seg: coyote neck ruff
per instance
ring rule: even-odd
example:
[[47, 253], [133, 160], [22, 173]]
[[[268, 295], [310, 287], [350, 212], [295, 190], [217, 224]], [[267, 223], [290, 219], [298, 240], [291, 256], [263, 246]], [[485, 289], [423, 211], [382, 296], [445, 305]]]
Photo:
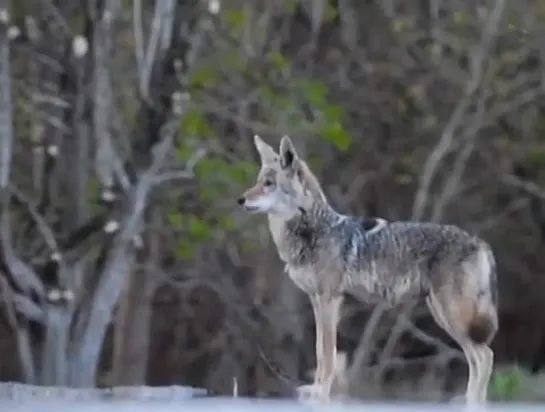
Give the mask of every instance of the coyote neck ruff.
[[434, 319], [462, 348], [469, 364], [469, 379], [465, 398], [470, 403], [485, 403], [493, 362], [493, 354], [488, 345], [498, 329], [496, 264], [492, 251], [487, 243], [456, 226], [416, 222], [390, 222], [377, 218], [361, 218], [342, 215], [334, 211], [328, 202], [318, 182], [305, 163], [297, 154], [291, 140], [286, 135], [282, 139], [278, 153], [256, 135], [255, 144], [261, 158], [261, 169], [255, 186], [247, 190], [237, 201], [249, 212], [267, 214], [272, 238], [291, 278], [310, 298], [316, 322], [316, 345], [317, 367], [315, 381], [310, 387], [310, 396], [325, 400], [329, 398], [335, 370], [337, 324], [343, 293], [349, 293], [365, 302], [385, 301], [394, 304], [410, 298], [424, 298]]

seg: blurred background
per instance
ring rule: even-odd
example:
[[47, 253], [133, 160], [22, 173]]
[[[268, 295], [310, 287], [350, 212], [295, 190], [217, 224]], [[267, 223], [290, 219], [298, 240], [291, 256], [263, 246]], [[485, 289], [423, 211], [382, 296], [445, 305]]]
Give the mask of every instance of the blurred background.
[[[341, 212], [382, 217], [389, 220], [410, 219], [457, 224], [489, 241], [495, 250], [499, 268], [500, 330], [494, 341], [496, 364], [489, 395], [494, 399], [545, 400], [545, 274], [545, 99], [545, 0], [183, 0], [105, 0], [101, 1], [3, 0], [0, 7], [0, 380], [53, 386], [188, 385], [209, 389], [212, 393], [257, 396], [288, 396], [297, 385], [311, 382], [314, 365], [314, 318], [307, 298], [284, 273], [263, 216], [248, 216], [238, 209], [234, 199], [254, 182], [259, 163], [252, 141], [255, 133], [274, 146], [288, 133], [321, 181], [332, 204]], [[339, 393], [360, 398], [442, 400], [464, 392], [468, 370], [461, 351], [435, 324], [423, 305], [393, 309], [346, 300], [339, 329]]]

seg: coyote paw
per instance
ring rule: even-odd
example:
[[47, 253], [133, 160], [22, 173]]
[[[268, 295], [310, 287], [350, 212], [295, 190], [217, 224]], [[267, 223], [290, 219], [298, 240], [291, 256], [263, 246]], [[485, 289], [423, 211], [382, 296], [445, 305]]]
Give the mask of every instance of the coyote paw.
[[462, 411], [467, 412], [484, 412], [488, 410], [487, 406], [486, 404], [478, 403], [466, 403], [463, 407]]
[[303, 385], [297, 388], [298, 395], [298, 399], [304, 402], [310, 402], [329, 403], [330, 399], [329, 395], [325, 393], [324, 389], [321, 385], [313, 384]]
[[486, 401], [481, 400], [467, 399], [463, 408], [464, 412], [483, 412], [487, 410], [487, 405]]

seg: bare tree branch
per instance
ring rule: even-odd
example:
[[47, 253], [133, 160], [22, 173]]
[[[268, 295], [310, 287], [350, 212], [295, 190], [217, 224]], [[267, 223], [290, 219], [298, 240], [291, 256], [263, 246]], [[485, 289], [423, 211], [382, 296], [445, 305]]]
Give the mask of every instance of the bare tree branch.
[[94, 81], [95, 85], [94, 102], [94, 131], [97, 144], [95, 159], [95, 168], [96, 174], [103, 187], [103, 190], [110, 190], [114, 184], [114, 169], [117, 156], [110, 132], [110, 114], [112, 110], [112, 85], [110, 72], [113, 32], [113, 25], [121, 5], [119, 0], [107, 2], [97, 22], [96, 26], [94, 43], [95, 61]]
[[43, 237], [46, 243], [50, 250], [50, 254], [60, 253], [59, 247], [56, 240], [55, 235], [45, 220], [31, 203], [30, 199], [25, 195], [19, 189], [13, 185], [9, 186], [11, 192], [13, 196], [17, 202], [25, 207], [28, 213]]
[[[165, 33], [172, 32], [174, 9], [175, 4], [173, 0], [168, 0], [160, 2], [156, 2], [155, 9], [150, 36], [146, 50], [142, 61], [142, 65], [139, 69], [140, 88], [140, 92], [145, 101], [150, 98], [149, 92], [151, 74], [156, 55], [159, 50], [164, 51], [169, 43], [164, 42], [170, 39], [165, 37]], [[137, 46], [141, 47], [140, 41], [143, 37], [142, 32], [142, 25], [135, 26], [135, 39], [138, 39]], [[137, 16], [141, 12], [136, 12]], [[141, 51], [136, 52], [141, 53]]]
[[7, 34], [9, 21], [9, 11], [5, 8], [0, 8], [0, 209], [0, 237], [2, 245], [2, 256], [4, 263], [12, 278], [22, 292], [28, 294], [32, 292], [43, 295], [43, 287], [36, 274], [31, 268], [16, 257], [13, 251], [11, 239], [10, 217], [9, 213], [10, 193], [9, 187], [13, 144], [13, 118], [11, 76], [10, 57], [10, 40]]
[[[119, 232], [115, 237], [112, 248], [107, 255], [96, 289], [93, 294], [93, 299], [86, 327], [73, 360], [75, 364], [77, 370], [88, 370], [89, 374], [85, 376], [72, 376], [76, 385], [92, 385], [102, 342], [108, 325], [111, 321], [113, 310], [118, 300], [134, 260], [134, 253], [132, 249], [132, 241], [141, 229], [143, 214], [148, 202], [148, 197], [158, 173], [172, 149], [175, 133], [179, 124], [179, 116], [183, 115], [185, 108], [164, 125], [161, 131], [161, 139], [152, 149], [152, 158], [151, 165], [140, 176], [130, 194], [127, 210]], [[87, 368], [77, 368], [82, 363], [86, 363]]]
[[27, 297], [23, 295], [15, 293], [12, 298], [13, 302], [16, 312], [22, 314], [26, 319], [44, 324], [45, 322], [45, 315], [44, 310], [31, 300]]
[[474, 47], [470, 55], [470, 78], [468, 82], [463, 96], [456, 106], [437, 144], [426, 160], [421, 175], [418, 190], [413, 204], [412, 215], [412, 219], [419, 220], [423, 218], [431, 184], [435, 176], [439, 164], [455, 143], [455, 133], [463, 121], [467, 111], [473, 100], [474, 95], [478, 91], [483, 75], [485, 62], [488, 51], [495, 37], [499, 23], [503, 14], [505, 6], [505, 0], [496, 0], [492, 11], [491, 11], [481, 38], [481, 42]]
[[486, 107], [485, 102], [485, 94], [482, 92], [477, 105], [477, 109], [474, 114], [470, 125], [467, 127], [462, 140], [462, 146], [454, 164], [453, 170], [433, 206], [430, 220], [433, 222], [440, 222], [447, 204], [456, 193], [460, 184], [464, 170], [470, 157], [474, 150], [480, 127], [482, 126], [482, 120], [484, 116]]

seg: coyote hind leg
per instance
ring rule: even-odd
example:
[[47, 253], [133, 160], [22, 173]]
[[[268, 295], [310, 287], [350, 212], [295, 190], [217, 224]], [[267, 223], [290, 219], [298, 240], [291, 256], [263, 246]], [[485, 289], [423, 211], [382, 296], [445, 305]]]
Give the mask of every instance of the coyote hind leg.
[[475, 301], [468, 298], [461, 298], [451, 293], [443, 293], [439, 295], [431, 293], [427, 299], [427, 303], [431, 313], [437, 324], [441, 327], [459, 344], [465, 355], [469, 369], [469, 377], [466, 392], [466, 403], [484, 403], [487, 399], [487, 390], [493, 366], [493, 351], [488, 347], [488, 342], [496, 331], [494, 315], [483, 315], [475, 311]]
[[477, 398], [474, 393], [476, 385], [476, 370], [477, 366], [475, 361], [475, 357], [470, 348], [465, 346], [465, 340], [456, 334], [450, 325], [437, 299], [432, 295], [430, 295], [426, 302], [431, 313], [436, 323], [452, 337], [459, 345], [462, 349], [467, 360], [469, 372], [469, 377], [466, 392], [466, 400]]
[[478, 398], [479, 402], [486, 402], [487, 398], [487, 391], [490, 379], [492, 372], [494, 360], [494, 355], [492, 349], [488, 345], [484, 344], [475, 344], [474, 348], [477, 352], [479, 357], [479, 362], [481, 365], [479, 380], [477, 384], [479, 389]]

